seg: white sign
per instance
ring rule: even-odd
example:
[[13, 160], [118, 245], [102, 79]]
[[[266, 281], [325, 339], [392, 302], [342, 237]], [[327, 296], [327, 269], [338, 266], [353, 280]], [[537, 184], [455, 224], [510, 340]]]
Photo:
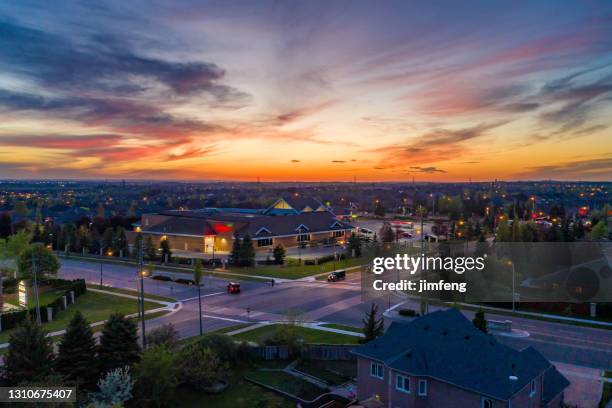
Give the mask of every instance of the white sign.
[[22, 280], [23, 281], [19, 281], [18, 288], [18, 293], [19, 305], [23, 307], [27, 307], [28, 302], [28, 298], [27, 287], [26, 282]]

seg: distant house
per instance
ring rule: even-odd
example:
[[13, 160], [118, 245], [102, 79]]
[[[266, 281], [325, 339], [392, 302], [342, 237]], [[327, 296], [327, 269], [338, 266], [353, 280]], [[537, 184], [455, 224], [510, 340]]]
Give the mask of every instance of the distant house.
[[511, 408], [562, 407], [564, 390], [570, 383], [541, 354], [531, 347], [518, 351], [497, 342], [493, 336], [482, 333], [455, 308], [428, 314], [407, 324], [393, 323], [382, 337], [356, 348], [353, 352], [358, 358], [358, 400], [378, 399], [388, 408], [445, 408], [477, 407], [482, 408]]
[[207, 253], [231, 251], [234, 240], [243, 238], [248, 234], [253, 240], [254, 249], [259, 252], [268, 251], [279, 243], [287, 248], [310, 245], [338, 243], [342, 244], [353, 229], [351, 225], [339, 219], [324, 205], [316, 200], [293, 197], [289, 199], [281, 198], [265, 209], [223, 208], [206, 208], [198, 210], [173, 210], [143, 215], [137, 228], [145, 237], [150, 236], [156, 241], [168, 240], [172, 249]]

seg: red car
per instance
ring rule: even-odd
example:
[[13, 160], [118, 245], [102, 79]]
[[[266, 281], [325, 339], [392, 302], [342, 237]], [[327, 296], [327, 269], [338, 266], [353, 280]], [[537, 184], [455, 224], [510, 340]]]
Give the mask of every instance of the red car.
[[240, 283], [230, 282], [227, 287], [228, 293], [233, 294], [238, 294], [241, 292]]

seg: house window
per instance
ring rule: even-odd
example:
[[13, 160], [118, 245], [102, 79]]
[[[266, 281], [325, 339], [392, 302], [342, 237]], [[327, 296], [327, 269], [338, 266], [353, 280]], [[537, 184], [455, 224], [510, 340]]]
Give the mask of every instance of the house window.
[[532, 380], [530, 384], [530, 397], [533, 397], [536, 393], [536, 380]]
[[383, 365], [379, 363], [371, 362], [371, 369], [370, 374], [371, 376], [376, 378], [383, 379], [384, 377]]
[[262, 239], [258, 239], [257, 242], [257, 246], [260, 247], [270, 246], [274, 243], [273, 242], [272, 238], [264, 238]]
[[337, 238], [342, 237], [344, 236], [344, 232], [343, 230], [341, 231], [334, 231], [334, 237]]
[[297, 241], [300, 242], [305, 242], [310, 241], [310, 234], [299, 234], [297, 238]]
[[396, 377], [396, 389], [403, 392], [408, 393], [410, 393], [410, 384], [409, 377], [404, 376], [398, 374]]
[[421, 396], [427, 396], [427, 380], [425, 379], [420, 379], [418, 383], [418, 395]]
[[481, 403], [481, 408], [493, 408], [493, 401], [490, 399], [486, 398], [482, 398]]

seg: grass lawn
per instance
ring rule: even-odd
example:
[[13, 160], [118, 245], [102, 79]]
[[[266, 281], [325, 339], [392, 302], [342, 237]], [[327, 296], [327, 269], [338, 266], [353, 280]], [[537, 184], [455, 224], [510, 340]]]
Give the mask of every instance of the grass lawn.
[[[225, 327], [216, 330], [205, 332], [204, 335], [215, 333], [213, 334], [224, 334], [236, 330], [253, 325], [253, 323], [245, 323], [243, 324], [238, 324]], [[193, 343], [198, 341], [201, 337], [198, 335], [190, 337], [184, 338], [179, 341], [180, 343], [185, 345]]]
[[[601, 400], [599, 404], [599, 408], [605, 408], [610, 401], [612, 401], [612, 383], [608, 382], [604, 382]], [[604, 374], [604, 377], [608, 378], [612, 378], [612, 371], [610, 370], [606, 370]]]
[[320, 326], [328, 328], [330, 328], [347, 331], [358, 333], [363, 333], [363, 329], [359, 327], [350, 326], [346, 325], [331, 323], [324, 323], [326, 324], [321, 324]]
[[296, 364], [295, 369], [310, 375], [323, 381], [332, 386], [341, 385], [349, 381], [357, 376], [357, 365], [356, 361], [326, 360], [316, 360], [302, 359]]
[[329, 272], [336, 269], [343, 269], [361, 265], [368, 262], [365, 258], [351, 258], [351, 259], [336, 261], [335, 263], [330, 261], [319, 265], [303, 265], [283, 266], [269, 265], [253, 267], [233, 268], [229, 271], [235, 273], [251, 275], [267, 276], [271, 277], [289, 279], [297, 279], [321, 273]]
[[253, 371], [247, 374], [248, 379], [249, 378], [260, 383], [271, 386], [306, 400], [311, 400], [326, 392], [326, 390], [302, 379], [282, 371]]
[[[90, 323], [105, 320], [114, 312], [119, 312], [125, 314], [137, 313], [137, 304], [136, 300], [121, 297], [112, 295], [93, 292], [87, 292], [77, 298], [75, 304], [69, 305], [67, 309], [59, 313], [52, 322], [43, 323], [43, 328], [49, 332], [60, 330], [66, 327], [76, 311], [79, 310]], [[0, 332], [0, 343], [6, 343], [14, 329]], [[154, 302], [145, 302], [145, 309], [148, 310], [162, 307], [162, 305]]]
[[184, 386], [177, 390], [175, 399], [173, 405], [182, 408], [198, 408], [202, 407], [211, 408], [251, 408], [255, 407], [278, 408], [291, 408], [296, 407], [294, 403], [282, 397], [277, 394], [244, 380], [244, 371], [236, 371], [231, 374], [229, 379], [230, 385], [225, 391], [219, 394], [211, 395], [199, 390]]
[[[325, 331], [303, 327], [297, 327], [299, 337], [302, 338], [305, 343], [326, 344], [358, 344], [359, 337]], [[249, 341], [259, 343], [266, 339], [274, 333], [280, 325], [271, 325], [265, 326], [233, 336], [234, 339], [242, 341]]]
[[[139, 296], [139, 292], [135, 290], [121, 288], [117, 288], [97, 285], [98, 284], [92, 284], [88, 283], [86, 287], [91, 288], [98, 289], [116, 293], [125, 294], [135, 296]], [[145, 298], [169, 302], [176, 302], [176, 299], [168, 297], [153, 294], [145, 293]], [[146, 290], [146, 284], [145, 287]]]

